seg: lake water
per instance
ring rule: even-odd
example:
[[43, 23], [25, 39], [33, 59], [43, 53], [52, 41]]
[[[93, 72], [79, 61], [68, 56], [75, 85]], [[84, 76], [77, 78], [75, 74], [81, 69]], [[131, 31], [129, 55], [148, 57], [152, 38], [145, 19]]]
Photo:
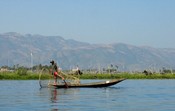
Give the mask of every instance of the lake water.
[[[40, 89], [38, 81], [34, 80], [19, 80], [21, 81], [14, 80], [10, 81], [4, 80], [0, 82], [0, 111], [55, 111], [59, 110], [68, 111], [171, 111], [175, 111], [175, 80], [126, 80], [120, 83], [110, 87], [104, 88], [78, 88], [62, 89], [44, 88]], [[94, 80], [82, 80], [85, 81], [89, 81], [94, 82]]]

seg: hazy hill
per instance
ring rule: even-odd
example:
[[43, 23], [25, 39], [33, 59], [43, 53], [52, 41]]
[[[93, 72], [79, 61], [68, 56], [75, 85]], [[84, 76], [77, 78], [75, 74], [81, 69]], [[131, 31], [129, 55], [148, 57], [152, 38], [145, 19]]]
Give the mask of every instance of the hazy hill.
[[8, 33], [0, 34], [0, 66], [5, 65], [13, 66], [17, 64], [21, 65], [30, 66], [32, 61], [31, 62], [31, 57], [32, 57], [34, 65], [39, 64], [49, 64], [49, 61], [52, 59], [56, 60], [61, 67], [65, 69], [69, 69], [78, 65], [82, 68], [101, 68], [109, 66], [111, 64], [119, 66], [119, 70], [132, 70], [155, 69], [159, 69], [163, 67], [170, 68], [174, 68], [175, 64], [175, 49], [161, 49], [149, 47], [142, 47], [125, 44], [120, 43], [112, 44], [92, 44], [80, 42], [73, 40], [66, 40], [59, 36], [51, 36], [33, 35], [29, 34], [23, 35], [13, 32]]

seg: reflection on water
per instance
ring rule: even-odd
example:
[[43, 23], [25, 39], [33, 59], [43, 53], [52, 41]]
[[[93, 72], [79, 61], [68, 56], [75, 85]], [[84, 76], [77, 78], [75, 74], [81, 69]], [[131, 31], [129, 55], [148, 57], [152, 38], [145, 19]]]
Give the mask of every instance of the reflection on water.
[[[61, 109], [68, 110], [72, 109], [72, 108], [78, 110], [85, 110], [87, 109], [92, 110], [95, 108], [102, 109], [100, 110], [105, 109], [101, 106], [105, 105], [105, 107], [110, 109], [111, 106], [114, 106], [115, 103], [117, 98], [115, 98], [114, 99], [114, 95], [117, 97], [117, 94], [122, 93], [123, 88], [121, 87], [108, 87], [106, 88], [79, 88], [61, 89], [50, 88], [46, 90], [50, 95], [51, 96], [47, 99], [50, 99], [50, 103], [52, 107], [53, 110], [57, 110]], [[43, 93], [44, 93], [47, 95], [45, 91], [46, 91], [45, 89], [43, 89]], [[70, 107], [71, 106], [71, 109]]]
[[53, 88], [49, 88], [49, 91], [51, 95], [51, 102], [56, 103], [59, 101], [59, 96], [64, 95], [76, 95], [79, 91], [79, 89], [72, 89], [74, 88], [68, 89], [59, 89]]
[[111, 87], [103, 88], [71, 88], [65, 89], [43, 88], [41, 90], [39, 84], [38, 86], [38, 81], [32, 81], [0, 81], [0, 88], [1, 86], [0, 95], [0, 111], [8, 111], [12, 110], [21, 111], [51, 111], [49, 110], [56, 111], [60, 110], [69, 111], [95, 111], [114, 111], [118, 110], [123, 111], [152, 111], [161, 111], [159, 110], [166, 111], [174, 111], [175, 109], [174, 102], [175, 104], [175, 80], [127, 80], [120, 83]]
[[[170, 110], [175, 109], [174, 102], [175, 104], [175, 98], [174, 99], [171, 97], [175, 97], [174, 91], [175, 91], [175, 81], [171, 80], [164, 82], [166, 81], [158, 80], [128, 80], [120, 84], [105, 88], [80, 88], [60, 89], [56, 89], [52, 88], [45, 90], [47, 89], [42, 89], [41, 92], [46, 94], [46, 96], [49, 95], [48, 100], [50, 100], [51, 108], [51, 109], [56, 110], [72, 110], [76, 111], [87, 110], [87, 111], [92, 110], [110, 110], [115, 111], [116, 109], [121, 111], [124, 110], [122, 111], [128, 110], [126, 111], [140, 110], [144, 111], [151, 110], [158, 111], [160, 110], [156, 108], [161, 106], [161, 109], [166, 111], [166, 109]], [[48, 94], [45, 93], [47, 92]]]
[[53, 89], [52, 91], [51, 89], [51, 101], [54, 103], [58, 102], [57, 101], [57, 89]]
[[[52, 108], [52, 110], [61, 110], [59, 109], [66, 110], [85, 110], [87, 109], [92, 110], [95, 108], [97, 108], [103, 110], [104, 104], [105, 106], [105, 107], [110, 109], [110, 107], [114, 106], [117, 99], [117, 95], [118, 94], [122, 93], [122, 89], [124, 92], [124, 88], [122, 87], [109, 87], [105, 88], [76, 88], [62, 89], [48, 88], [44, 88], [40, 89], [40, 94], [41, 98], [45, 97], [46, 98], [51, 101], [47, 103], [50, 104]], [[116, 97], [116, 98], [114, 98], [114, 94]]]

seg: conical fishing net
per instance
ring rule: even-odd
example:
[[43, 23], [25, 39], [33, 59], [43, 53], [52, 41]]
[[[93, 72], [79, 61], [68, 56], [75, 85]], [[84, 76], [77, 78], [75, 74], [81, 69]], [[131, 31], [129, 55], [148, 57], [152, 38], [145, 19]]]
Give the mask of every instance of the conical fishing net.
[[[54, 76], [52, 75], [50, 70], [46, 68], [43, 68], [39, 73], [39, 84], [41, 88], [46, 87], [47, 87], [52, 84], [54, 83]], [[80, 82], [79, 78], [72, 76], [72, 75], [61, 72], [58, 73], [62, 76], [63, 76], [67, 84], [80, 84]], [[65, 84], [62, 79], [58, 77], [57, 79], [57, 83], [55, 84]]]

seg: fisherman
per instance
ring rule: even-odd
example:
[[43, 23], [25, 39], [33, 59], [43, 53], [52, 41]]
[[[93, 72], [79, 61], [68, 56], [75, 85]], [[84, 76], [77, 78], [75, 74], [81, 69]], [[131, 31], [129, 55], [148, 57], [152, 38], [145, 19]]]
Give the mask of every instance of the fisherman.
[[64, 77], [59, 74], [60, 72], [60, 71], [57, 65], [54, 61], [55, 60], [51, 60], [50, 62], [52, 65], [52, 75], [54, 75], [54, 84], [57, 84], [57, 79], [58, 77], [62, 78], [63, 81], [65, 81]]
[[80, 70], [78, 64], [76, 68], [76, 72], [78, 75], [82, 75], [83, 74]]

